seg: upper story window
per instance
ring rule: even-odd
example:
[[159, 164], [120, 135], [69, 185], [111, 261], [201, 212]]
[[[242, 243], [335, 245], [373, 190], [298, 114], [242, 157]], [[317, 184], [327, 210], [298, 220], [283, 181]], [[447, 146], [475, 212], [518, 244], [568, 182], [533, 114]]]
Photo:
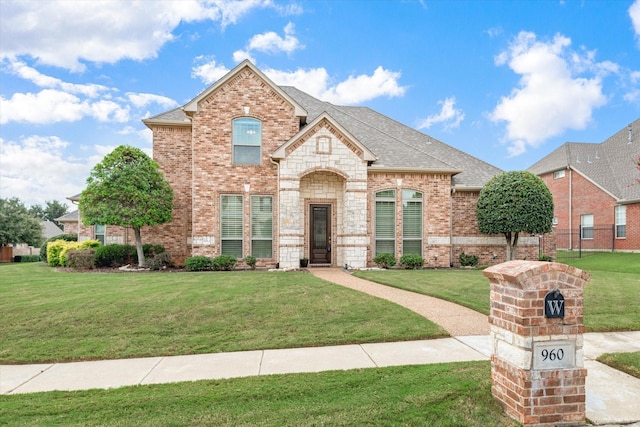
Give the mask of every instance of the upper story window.
[[565, 170], [554, 171], [554, 179], [564, 178], [565, 176]]
[[261, 122], [256, 119], [245, 117], [233, 120], [233, 164], [261, 164]]

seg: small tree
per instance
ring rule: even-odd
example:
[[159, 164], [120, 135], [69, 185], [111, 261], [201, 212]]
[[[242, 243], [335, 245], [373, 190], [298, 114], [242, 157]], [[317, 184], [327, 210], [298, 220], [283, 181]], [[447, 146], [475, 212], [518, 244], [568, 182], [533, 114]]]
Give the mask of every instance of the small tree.
[[43, 239], [43, 231], [39, 220], [30, 214], [28, 210], [18, 198], [12, 198], [8, 199], [0, 199], [0, 246], [5, 246], [13, 244], [25, 243], [34, 246], [39, 246]]
[[157, 164], [140, 149], [128, 146], [119, 146], [94, 167], [87, 181], [87, 187], [80, 195], [79, 208], [84, 225], [113, 225], [133, 228], [135, 235], [139, 266], [144, 268], [145, 262], [140, 229], [144, 226], [155, 226], [171, 221], [174, 195], [169, 183], [165, 180]]
[[550, 191], [542, 179], [532, 173], [525, 171], [513, 171], [500, 174], [491, 179], [482, 189], [477, 204], [477, 219], [480, 232], [490, 234], [502, 233], [506, 238], [507, 260], [514, 260], [520, 231], [532, 234], [543, 234], [551, 231], [553, 218], [553, 198]]

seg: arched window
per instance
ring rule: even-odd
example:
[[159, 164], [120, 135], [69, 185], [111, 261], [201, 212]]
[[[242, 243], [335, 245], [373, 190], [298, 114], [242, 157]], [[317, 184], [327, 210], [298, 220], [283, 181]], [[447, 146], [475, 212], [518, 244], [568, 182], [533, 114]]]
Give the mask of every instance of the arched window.
[[261, 122], [256, 119], [244, 117], [233, 120], [233, 164], [261, 164]]
[[375, 255], [386, 253], [390, 253], [395, 255], [395, 231], [396, 227], [395, 212], [396, 208], [395, 195], [395, 190], [385, 190], [376, 193], [375, 204]]

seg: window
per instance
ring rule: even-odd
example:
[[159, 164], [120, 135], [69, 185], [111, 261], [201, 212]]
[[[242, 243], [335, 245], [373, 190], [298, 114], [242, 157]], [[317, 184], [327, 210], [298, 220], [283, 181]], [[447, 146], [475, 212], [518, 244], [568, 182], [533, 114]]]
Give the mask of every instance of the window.
[[626, 205], [615, 206], [615, 238], [626, 238]]
[[581, 239], [593, 239], [593, 226], [594, 222], [593, 214], [588, 214], [584, 215], [581, 215]]
[[261, 164], [261, 122], [255, 119], [246, 117], [237, 119], [233, 121], [233, 160], [234, 164]]
[[402, 190], [403, 222], [403, 254], [413, 254], [422, 255], [422, 193], [411, 190]]
[[243, 195], [223, 195], [221, 198], [221, 254], [234, 256], [239, 259], [243, 257]]
[[395, 254], [395, 228], [396, 224], [395, 217], [395, 190], [384, 190], [376, 193], [375, 208], [375, 255], [386, 253]]
[[272, 244], [273, 240], [273, 198], [270, 196], [251, 196], [251, 255], [257, 258], [273, 258]]
[[565, 170], [554, 171], [554, 179], [564, 178], [565, 176]]
[[99, 240], [102, 246], [103, 245], [105, 244], [106, 227], [105, 225], [95, 225], [94, 228], [94, 239]]

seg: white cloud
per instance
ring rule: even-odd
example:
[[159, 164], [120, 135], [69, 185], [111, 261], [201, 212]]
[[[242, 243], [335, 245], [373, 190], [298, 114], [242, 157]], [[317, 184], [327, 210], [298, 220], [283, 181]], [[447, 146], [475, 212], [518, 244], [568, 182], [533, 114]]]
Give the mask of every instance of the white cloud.
[[465, 116], [462, 110], [455, 108], [456, 97], [449, 97], [443, 101], [439, 101], [438, 104], [442, 105], [440, 112], [429, 116], [418, 124], [418, 129], [429, 129], [433, 124], [444, 123], [444, 129], [449, 130], [458, 127], [463, 120]]
[[382, 66], [378, 66], [372, 75], [368, 75], [362, 74], [358, 76], [351, 76], [346, 80], [333, 87], [329, 88], [321, 95], [321, 99], [338, 104], [359, 104], [381, 96], [392, 97], [397, 97], [405, 95], [406, 88], [398, 85], [398, 81], [401, 75], [401, 72], [395, 72], [384, 69]]
[[72, 122], [80, 120], [86, 117], [91, 117], [103, 122], [111, 121], [118, 122], [125, 122], [129, 120], [129, 107], [120, 105], [112, 101], [106, 100], [90, 101], [81, 99], [73, 94], [53, 89], [45, 89], [37, 93], [15, 93], [8, 100], [0, 95], [0, 124], [5, 124], [12, 121], [29, 123], [46, 124], [60, 122]]
[[[273, 69], [263, 69], [264, 74], [272, 80], [275, 84], [283, 86], [293, 86], [307, 93], [324, 101], [342, 105], [350, 105], [362, 103], [382, 96], [393, 97], [403, 96], [407, 89], [398, 83], [401, 73], [387, 70], [380, 66], [370, 75], [362, 74], [358, 76], [350, 76], [344, 81], [334, 86], [329, 86], [329, 76], [325, 68], [301, 69], [294, 71], [285, 71]], [[197, 61], [204, 62], [192, 68], [192, 77], [201, 79], [205, 84], [211, 84], [226, 74], [230, 70], [211, 58], [197, 57]]]
[[55, 200], [65, 202], [67, 197], [77, 194], [81, 191], [91, 169], [95, 164], [95, 159], [87, 159], [69, 158], [65, 150], [70, 144], [55, 136], [31, 136], [22, 139], [18, 142], [0, 139], [0, 194], [4, 197], [17, 197], [27, 205], [39, 204], [43, 205], [46, 200]]
[[13, 93], [9, 99], [0, 95], [0, 124], [15, 122], [42, 124], [79, 121], [85, 118], [92, 118], [101, 122], [110, 122], [121, 123], [128, 122], [133, 116], [136, 120], [142, 115], [140, 110], [150, 104], [157, 104], [164, 108], [172, 108], [178, 105], [174, 100], [163, 96], [145, 93], [128, 92], [126, 98], [114, 97], [119, 91], [115, 88], [97, 84], [72, 84], [44, 74], [20, 61], [3, 61], [3, 70], [29, 81], [44, 90], [34, 93]]
[[636, 38], [640, 41], [640, 0], [637, 0], [629, 7], [628, 12], [631, 19]]
[[175, 108], [178, 104], [176, 101], [170, 98], [159, 95], [152, 94], [146, 93], [138, 93], [128, 92], [127, 97], [134, 106], [138, 108], [143, 108], [150, 104], [157, 104], [165, 108]]
[[74, 1], [67, 0], [29, 1], [3, 0], [0, 22], [0, 58], [13, 58], [28, 56], [37, 59], [39, 63], [56, 66], [75, 71], [83, 71], [86, 67], [84, 62], [113, 63], [123, 59], [142, 60], [156, 57], [161, 47], [166, 43], [174, 39], [172, 32], [180, 23], [206, 20], [219, 21], [222, 27], [235, 23], [242, 17], [254, 9], [274, 7], [272, 0], [218, 0], [214, 1], [192, 0], [150, 2], [133, 2], [128, 0]]
[[229, 72], [230, 70], [223, 65], [218, 65], [213, 57], [203, 56], [197, 56], [194, 61], [200, 65], [193, 66], [191, 76], [194, 78], [198, 78], [206, 84], [211, 84]]
[[[584, 129], [590, 122], [593, 110], [605, 104], [607, 100], [602, 91], [602, 76], [609, 72], [615, 64], [609, 63], [596, 63], [592, 52], [577, 53], [568, 51], [571, 40], [561, 35], [557, 35], [549, 42], [538, 41], [535, 34], [521, 31], [508, 50], [496, 56], [496, 65], [507, 64], [516, 73], [522, 75], [518, 87], [513, 89], [508, 96], [502, 97], [490, 116], [493, 122], [507, 122], [505, 139], [510, 145], [510, 155], [517, 155], [525, 152], [527, 146], [535, 147], [541, 145], [549, 138], [559, 135], [568, 129]], [[591, 78], [579, 77], [578, 73], [587, 71], [591, 72]]]

